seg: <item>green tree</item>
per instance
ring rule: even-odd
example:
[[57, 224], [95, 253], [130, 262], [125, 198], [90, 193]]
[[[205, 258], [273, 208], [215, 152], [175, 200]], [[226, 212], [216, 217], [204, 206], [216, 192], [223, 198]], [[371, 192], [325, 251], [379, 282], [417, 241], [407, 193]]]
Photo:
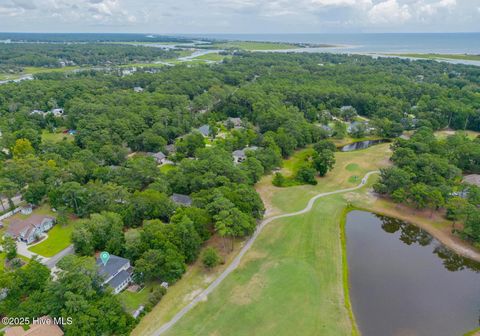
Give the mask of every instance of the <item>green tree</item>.
[[216, 249], [212, 247], [207, 247], [202, 254], [202, 262], [204, 266], [208, 269], [211, 269], [217, 266], [220, 262], [220, 257], [217, 250]]
[[316, 173], [315, 169], [308, 166], [303, 166], [298, 169], [298, 170], [295, 177], [299, 182], [315, 185], [317, 184], [317, 182], [315, 178], [315, 173]]
[[17, 257], [17, 248], [16, 241], [12, 238], [8, 236], [5, 236], [3, 240], [2, 247], [4, 252], [5, 252], [7, 260], [11, 260]]
[[330, 150], [329, 149], [325, 149], [318, 153], [316, 151], [313, 156], [313, 165], [318, 172], [321, 177], [325, 176], [327, 172], [333, 168], [336, 162], [334, 153]]

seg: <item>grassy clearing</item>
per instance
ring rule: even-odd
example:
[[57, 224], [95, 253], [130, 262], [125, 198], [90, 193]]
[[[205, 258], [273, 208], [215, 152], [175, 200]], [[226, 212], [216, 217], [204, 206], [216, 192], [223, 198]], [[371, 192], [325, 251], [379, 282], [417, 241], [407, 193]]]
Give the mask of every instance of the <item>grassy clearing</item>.
[[159, 171], [165, 174], [169, 171], [175, 169], [175, 165], [171, 164], [167, 164], [169, 163], [161, 165], [159, 169], [161, 170]]
[[468, 331], [465, 335], [464, 333], [464, 336], [480, 336], [480, 328], [478, 328], [473, 330], [469, 332]]
[[464, 131], [446, 130], [443, 130], [435, 132], [436, 137], [443, 139], [451, 135], [453, 135], [456, 133], [463, 133], [467, 135], [470, 139], [474, 139], [480, 136], [480, 133], [478, 132], [472, 131], [466, 130], [468, 131]]
[[41, 135], [41, 139], [43, 143], [48, 142], [54, 142], [54, 143], [63, 141], [64, 140], [69, 142], [73, 142], [74, 138], [74, 136], [72, 135], [63, 133], [64, 129], [60, 129], [52, 133], [46, 130], [43, 130]]
[[231, 58], [231, 56], [223, 55], [218, 54], [220, 53], [211, 53], [202, 55], [199, 56], [194, 58], [194, 60], [199, 60], [215, 62], [219, 62], [228, 57]]
[[262, 42], [248, 41], [229, 41], [231, 42], [219, 43], [213, 43], [211, 47], [222, 49], [241, 49], [249, 51], [262, 50], [262, 51], [269, 50], [279, 50], [296, 49], [301, 48], [297, 45], [288, 43]]
[[409, 57], [413, 58], [430, 59], [444, 59], [463, 60], [480, 61], [480, 55], [466, 54], [425, 54], [411, 53], [408, 53], [404, 54], [390, 54], [394, 56]]
[[145, 285], [146, 286], [137, 292], [132, 292], [125, 290], [118, 295], [119, 298], [124, 307], [127, 312], [132, 313], [140, 307], [138, 306], [147, 304], [150, 292], [157, 287], [161, 285], [157, 282], [153, 282]]
[[48, 233], [48, 238], [44, 241], [40, 243], [29, 248], [30, 251], [45, 257], [51, 257], [68, 247], [71, 243], [71, 237], [74, 227], [74, 223], [70, 222], [69, 224], [63, 226], [57, 223]]

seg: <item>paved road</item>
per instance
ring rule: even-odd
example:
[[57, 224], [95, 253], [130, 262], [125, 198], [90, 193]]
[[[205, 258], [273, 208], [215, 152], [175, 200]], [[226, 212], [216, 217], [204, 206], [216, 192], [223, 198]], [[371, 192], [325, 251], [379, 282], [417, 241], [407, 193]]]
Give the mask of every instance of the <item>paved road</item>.
[[199, 302], [203, 300], [232, 272], [238, 267], [242, 258], [252, 245], [266, 225], [273, 221], [278, 219], [300, 215], [309, 212], [312, 208], [316, 200], [320, 198], [335, 194], [343, 193], [356, 190], [362, 187], [367, 183], [368, 179], [371, 175], [379, 173], [378, 171], [372, 171], [367, 173], [359, 185], [355, 187], [328, 192], [318, 194], [310, 199], [306, 207], [302, 210], [295, 212], [274, 216], [263, 220], [254, 233], [228, 267], [220, 274], [218, 278], [211, 283], [208, 287], [180, 311], [168, 322], [163, 325], [152, 334], [156, 336], [161, 335], [169, 329], [175, 324]]
[[46, 266], [50, 269], [54, 268], [60, 259], [67, 255], [72, 254], [74, 253], [74, 249], [73, 245], [71, 245], [66, 248], [50, 258], [49, 258], [43, 262]]
[[[0, 207], [2, 211], [6, 211], [8, 210], [10, 206], [9, 202], [7, 198], [1, 198], [0, 201]], [[14, 205], [16, 206], [20, 204], [22, 200], [21, 196], [20, 195], [16, 195], [18, 196], [15, 196], [11, 199]]]

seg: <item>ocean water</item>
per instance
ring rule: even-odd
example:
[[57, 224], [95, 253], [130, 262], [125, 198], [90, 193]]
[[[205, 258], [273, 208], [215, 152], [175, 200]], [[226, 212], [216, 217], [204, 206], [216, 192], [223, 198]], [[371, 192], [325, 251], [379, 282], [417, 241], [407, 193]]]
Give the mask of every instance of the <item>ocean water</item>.
[[359, 53], [436, 53], [459, 54], [480, 54], [480, 33], [372, 33], [370, 34], [199, 34], [194, 36], [201, 38], [233, 40], [262, 41], [280, 42], [325, 44], [339, 46], [332, 48], [327, 48], [331, 51]]

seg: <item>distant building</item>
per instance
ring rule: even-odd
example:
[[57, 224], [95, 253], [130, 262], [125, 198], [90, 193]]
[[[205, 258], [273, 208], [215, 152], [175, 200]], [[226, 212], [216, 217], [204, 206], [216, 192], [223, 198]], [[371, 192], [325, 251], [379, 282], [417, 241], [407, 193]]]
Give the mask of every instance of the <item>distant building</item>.
[[246, 152], [250, 150], [253, 151], [257, 150], [259, 148], [255, 146], [250, 146], [252, 147], [247, 147], [243, 149], [232, 152], [233, 159], [235, 164], [238, 164], [246, 160], [247, 157]]
[[231, 125], [233, 125], [233, 128], [238, 129], [243, 128], [243, 123], [241, 119], [242, 118], [237, 118], [229, 117], [225, 123], [226, 126]]
[[55, 324], [51, 317], [47, 316], [42, 317], [38, 318], [38, 322], [30, 325], [28, 330], [26, 330], [21, 326], [10, 327], [5, 330], [5, 336], [63, 336], [64, 332], [60, 328], [59, 326]]
[[50, 111], [34, 110], [30, 112], [30, 115], [40, 115], [43, 117], [44, 117], [50, 114], [53, 114], [54, 117], [63, 117], [64, 115], [64, 109], [60, 108], [55, 108]]
[[37, 240], [44, 232], [46, 232], [52, 228], [55, 222], [55, 218], [54, 217], [38, 215], [32, 215], [24, 220], [16, 219], [12, 219], [5, 235], [26, 243], [30, 244]]
[[133, 88], [134, 92], [139, 93], [143, 92], [145, 90], [141, 87], [137, 87], [139, 86]]
[[96, 262], [98, 269], [98, 273], [103, 280], [102, 285], [106, 285], [110, 286], [113, 290], [113, 294], [118, 294], [129, 285], [132, 280], [131, 275], [133, 271], [129, 260], [124, 258], [113, 255], [110, 255], [108, 262], [104, 265], [99, 257]]
[[463, 181], [465, 183], [478, 186], [480, 187], [480, 175], [478, 174], [472, 174], [464, 176]]
[[26, 215], [30, 215], [32, 213], [33, 209], [31, 205], [28, 205], [20, 208], [22, 209], [20, 210], [21, 214]]
[[190, 206], [192, 205], [192, 201], [191, 197], [187, 195], [179, 194], [174, 193], [170, 198], [173, 202], [179, 205]]
[[45, 111], [34, 109], [36, 110], [31, 111], [30, 114], [31, 115], [39, 115], [44, 116], [49, 113], [47, 112], [43, 112]]
[[56, 108], [51, 111], [51, 113], [52, 113], [54, 117], [62, 117], [64, 114], [64, 109], [62, 108]]
[[211, 131], [210, 126], [205, 124], [206, 125], [201, 126], [198, 130], [204, 137], [208, 137], [211, 133]]
[[157, 164], [161, 164], [165, 163], [166, 159], [166, 155], [162, 152], [158, 152], [156, 153], [149, 153], [149, 156], [153, 157], [157, 163]]

